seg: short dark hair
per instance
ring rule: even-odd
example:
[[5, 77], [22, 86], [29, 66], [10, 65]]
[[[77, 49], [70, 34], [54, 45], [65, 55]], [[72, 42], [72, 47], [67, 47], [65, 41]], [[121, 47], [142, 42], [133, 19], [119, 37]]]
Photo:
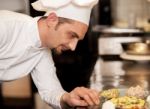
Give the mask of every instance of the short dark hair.
[[65, 23], [69, 23], [70, 24], [74, 22], [73, 20], [61, 17], [58, 17], [59, 20], [57, 26], [56, 24], [56, 29], [61, 25]]
[[73, 20], [67, 18], [59, 17], [58, 16], [59, 20], [58, 24], [69, 23], [73, 23]]
[[[58, 23], [59, 25], [65, 23], [73, 23], [73, 20], [67, 18], [59, 17], [58, 16], [59, 22]], [[47, 17], [48, 16], [44, 16], [40, 19], [46, 19]]]
[[[65, 23], [69, 23], [70, 24], [74, 22], [73, 20], [67, 18], [59, 17], [58, 16], [58, 21], [59, 19], [57, 26], [56, 24], [56, 29], [61, 25]], [[47, 17], [48, 16], [44, 16], [40, 19], [46, 19]]]

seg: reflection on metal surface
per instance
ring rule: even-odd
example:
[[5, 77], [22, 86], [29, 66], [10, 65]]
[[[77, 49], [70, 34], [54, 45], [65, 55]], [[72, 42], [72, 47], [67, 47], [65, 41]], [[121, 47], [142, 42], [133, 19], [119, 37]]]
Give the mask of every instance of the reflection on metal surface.
[[125, 52], [120, 54], [120, 58], [127, 60], [131, 60], [140, 61], [145, 61], [150, 60], [150, 55], [134, 55], [128, 54]]
[[98, 32], [104, 33], [107, 34], [143, 34], [144, 32], [144, 31], [140, 29], [136, 29], [124, 28], [110, 27], [103, 27], [99, 25], [95, 25], [97, 26], [93, 27], [93, 31]]
[[[107, 74], [103, 73], [105, 74], [101, 73], [105, 71], [98, 72], [100, 73], [99, 77], [101, 77], [101, 80], [97, 81], [95, 79], [95, 82], [91, 83], [91, 85], [91, 86], [94, 86], [94, 85], [92, 85], [93, 84], [95, 84], [96, 89], [97, 87], [97, 90], [99, 86], [101, 88], [100, 90], [113, 88], [117, 88], [121, 90], [123, 90], [129, 88], [129, 87], [139, 85], [147, 90], [150, 90], [150, 66], [149, 68], [150, 64], [149, 61], [144, 62], [128, 61], [122, 61], [123, 64], [120, 69], [123, 69], [125, 73], [124, 75], [119, 75], [119, 72], [114, 73], [114, 74], [107, 72], [108, 73], [110, 74]], [[108, 69], [110, 69], [110, 72], [113, 68], [114, 67]], [[97, 83], [98, 86], [96, 86]]]
[[149, 40], [147, 40], [143, 42], [133, 42], [123, 43], [121, 44], [124, 51], [125, 52], [128, 54], [133, 55], [142, 55], [143, 56], [150, 55], [150, 44]]
[[122, 77], [120, 75], [119, 78], [116, 78], [112, 76], [107, 77], [109, 76], [103, 76], [102, 84], [104, 85], [103, 89], [107, 89], [116, 87], [121, 86], [122, 82], [124, 81]]
[[99, 55], [111, 55], [109, 54], [114, 55], [118, 55], [123, 52], [124, 52], [124, 51], [121, 44], [124, 43], [134, 42], [138, 42], [142, 40], [141, 39], [140, 37], [131, 37], [127, 36], [129, 37], [125, 37], [121, 36], [123, 37], [119, 36], [121, 37], [100, 37], [98, 40], [98, 47]]

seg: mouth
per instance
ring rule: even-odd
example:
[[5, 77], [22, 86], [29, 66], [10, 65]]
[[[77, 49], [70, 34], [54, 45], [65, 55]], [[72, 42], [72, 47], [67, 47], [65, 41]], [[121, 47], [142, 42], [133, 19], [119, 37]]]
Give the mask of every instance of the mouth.
[[65, 51], [69, 50], [69, 48], [65, 46], [62, 46], [62, 49], [60, 50]]
[[69, 48], [63, 45], [59, 46], [53, 49], [53, 51], [57, 54], [62, 54], [62, 52], [69, 50]]

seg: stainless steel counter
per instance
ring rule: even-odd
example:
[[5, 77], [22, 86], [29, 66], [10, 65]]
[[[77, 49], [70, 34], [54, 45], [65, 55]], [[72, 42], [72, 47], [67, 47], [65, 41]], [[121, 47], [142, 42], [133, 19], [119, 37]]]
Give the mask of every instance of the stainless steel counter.
[[144, 61], [141, 59], [136, 60], [134, 59], [127, 60], [122, 58], [121, 55], [125, 52], [122, 47], [121, 44], [127, 42], [135, 42], [150, 39], [150, 34], [138, 29], [127, 29], [107, 27], [103, 27], [96, 25], [98, 26], [93, 27], [93, 31], [97, 33], [99, 33], [98, 46], [98, 53], [99, 57], [93, 71], [93, 75], [91, 77], [90, 83], [90, 87], [99, 90], [114, 88], [117, 88], [121, 90], [125, 90], [132, 86], [140, 85], [140, 86], [146, 88], [144, 89], [150, 90], [150, 60]]
[[128, 87], [139, 85], [143, 87], [148, 90], [150, 90], [150, 62], [148, 61], [138, 61], [140, 62], [134, 61], [125, 61], [121, 60], [123, 61], [118, 61], [121, 63], [116, 63], [116, 61], [109, 61], [112, 63], [106, 64], [104, 66], [104, 62], [98, 62], [96, 66], [95, 67], [95, 71], [94, 69], [93, 73], [90, 86], [93, 88], [100, 90], [112, 88], [125, 89], [130, 88]]

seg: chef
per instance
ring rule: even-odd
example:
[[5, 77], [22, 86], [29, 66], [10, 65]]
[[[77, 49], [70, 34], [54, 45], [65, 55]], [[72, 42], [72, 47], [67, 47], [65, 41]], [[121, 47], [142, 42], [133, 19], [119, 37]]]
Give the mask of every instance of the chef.
[[19, 78], [23, 77], [29, 74], [31, 74], [33, 80], [35, 84], [42, 99], [47, 103], [53, 107], [56, 108], [74, 107], [79, 106], [87, 106], [96, 105], [99, 103], [98, 92], [94, 90], [83, 87], [78, 87], [70, 92], [66, 92], [62, 87], [56, 75], [56, 71], [52, 57], [51, 52], [54, 49], [58, 54], [66, 50], [75, 50], [77, 42], [83, 39], [86, 32], [87, 32], [90, 16], [91, 11], [93, 7], [99, 0], [39, 0], [31, 4], [33, 8], [39, 11], [44, 11], [46, 12], [45, 16], [41, 16], [33, 18], [29, 16], [22, 14], [4, 10], [0, 10], [0, 81], [8, 81], [15, 80]]

